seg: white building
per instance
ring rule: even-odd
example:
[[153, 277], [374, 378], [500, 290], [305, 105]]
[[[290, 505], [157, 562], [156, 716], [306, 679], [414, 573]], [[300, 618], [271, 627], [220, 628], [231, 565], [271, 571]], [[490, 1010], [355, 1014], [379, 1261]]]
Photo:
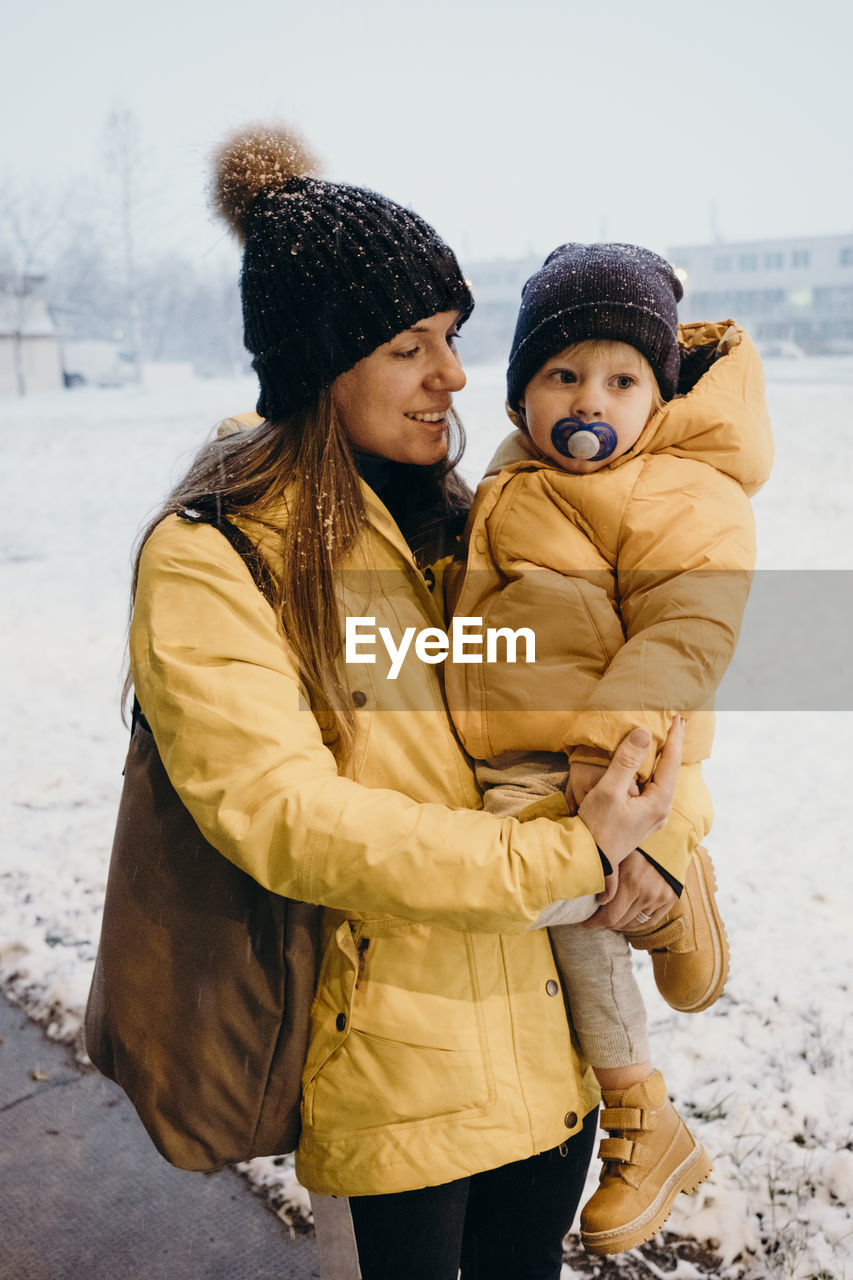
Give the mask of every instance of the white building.
[[685, 296], [679, 310], [681, 320], [723, 319], [731, 317], [746, 327], [758, 341], [790, 340], [808, 351], [853, 350], [853, 232], [841, 235], [683, 245], [670, 248], [669, 257], [678, 270], [685, 272]]
[[[682, 321], [732, 318], [745, 326], [760, 343], [786, 341], [812, 352], [853, 351], [853, 232], [841, 235], [681, 245], [669, 249], [668, 256], [684, 278], [685, 294], [678, 313]], [[524, 282], [541, 267], [544, 258], [538, 256], [467, 263], [463, 266], [472, 286], [477, 307], [464, 331], [463, 354], [471, 362], [507, 358]]]
[[476, 305], [471, 319], [463, 329], [462, 356], [469, 363], [488, 361], [507, 361], [524, 284], [543, 264], [544, 254], [521, 258], [488, 260], [463, 264], [464, 273], [470, 282]]
[[12, 285], [0, 279], [0, 395], [19, 394], [58, 389], [64, 385], [58, 335], [45, 303], [36, 291], [41, 281], [34, 277]]

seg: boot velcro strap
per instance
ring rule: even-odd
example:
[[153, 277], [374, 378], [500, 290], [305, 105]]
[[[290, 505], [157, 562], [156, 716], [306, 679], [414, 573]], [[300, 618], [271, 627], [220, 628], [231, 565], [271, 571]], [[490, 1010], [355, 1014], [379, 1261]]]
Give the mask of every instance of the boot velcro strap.
[[613, 1161], [623, 1164], [630, 1164], [634, 1162], [634, 1155], [637, 1144], [627, 1139], [621, 1138], [609, 1138], [601, 1140], [598, 1155], [601, 1162]]
[[619, 1138], [608, 1138], [601, 1141], [598, 1153], [599, 1159], [603, 1162], [615, 1162], [621, 1166], [620, 1172], [623, 1177], [629, 1178], [628, 1167], [639, 1169], [650, 1163], [650, 1149], [642, 1144]]
[[655, 1118], [653, 1113], [645, 1109], [639, 1108], [621, 1107], [605, 1108], [602, 1111], [600, 1118], [601, 1127], [609, 1131], [640, 1131], [653, 1129], [655, 1124]]
[[686, 926], [683, 918], [679, 917], [648, 934], [642, 935], [625, 934], [629, 942], [637, 950], [656, 951], [677, 950], [676, 944], [680, 942], [684, 936]]

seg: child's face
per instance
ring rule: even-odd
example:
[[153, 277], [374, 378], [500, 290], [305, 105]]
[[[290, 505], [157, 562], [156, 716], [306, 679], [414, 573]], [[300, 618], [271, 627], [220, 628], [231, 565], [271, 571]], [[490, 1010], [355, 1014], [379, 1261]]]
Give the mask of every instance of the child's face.
[[[621, 342], [602, 341], [569, 347], [547, 361], [530, 380], [520, 401], [530, 436], [540, 451], [566, 471], [575, 474], [586, 474], [597, 471], [628, 451], [635, 443], [649, 419], [656, 399], [657, 386], [649, 365], [635, 348]], [[607, 423], [616, 433], [617, 445], [605, 458], [590, 460], [567, 457], [557, 450], [552, 440], [552, 430], [557, 422], [567, 418], [576, 418], [586, 424]]]

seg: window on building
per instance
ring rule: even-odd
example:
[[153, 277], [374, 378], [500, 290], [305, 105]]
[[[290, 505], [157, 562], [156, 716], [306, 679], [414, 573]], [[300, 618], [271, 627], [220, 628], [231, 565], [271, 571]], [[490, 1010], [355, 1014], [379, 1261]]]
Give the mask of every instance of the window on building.
[[845, 266], [853, 266], [853, 246], [843, 246], [840, 251], [839, 257], [840, 265]]
[[713, 263], [714, 272], [727, 272], [731, 270], [731, 258], [727, 255], [719, 255], [714, 258]]
[[815, 308], [825, 312], [848, 315], [853, 314], [853, 286], [827, 287], [815, 290]]
[[739, 258], [739, 269], [742, 271], [753, 271], [757, 270], [758, 262], [758, 255], [755, 253], [742, 253]]
[[784, 256], [783, 252], [774, 251], [770, 252], [766, 252], [764, 256], [764, 268], [770, 270], [782, 269], [784, 265]]
[[791, 265], [795, 268], [804, 268], [808, 266], [810, 257], [809, 251], [800, 249], [801, 250], [793, 250], [791, 254]]

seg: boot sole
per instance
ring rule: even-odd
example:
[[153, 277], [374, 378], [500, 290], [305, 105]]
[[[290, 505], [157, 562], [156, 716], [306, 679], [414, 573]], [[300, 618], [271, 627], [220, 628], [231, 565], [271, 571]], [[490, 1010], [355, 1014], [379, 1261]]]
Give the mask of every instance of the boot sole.
[[711, 859], [703, 846], [697, 846], [694, 855], [697, 872], [697, 879], [702, 905], [711, 926], [710, 930], [714, 954], [714, 972], [708, 987], [701, 997], [692, 1003], [670, 1006], [682, 1012], [700, 1012], [710, 1007], [719, 999], [728, 978], [730, 955], [726, 930], [716, 904], [717, 880]]
[[665, 1182], [655, 1199], [643, 1213], [629, 1223], [607, 1231], [590, 1233], [581, 1230], [581, 1241], [587, 1252], [599, 1256], [621, 1253], [647, 1241], [657, 1234], [670, 1215], [677, 1195], [681, 1193], [690, 1194], [707, 1179], [713, 1168], [706, 1149], [697, 1145]]

